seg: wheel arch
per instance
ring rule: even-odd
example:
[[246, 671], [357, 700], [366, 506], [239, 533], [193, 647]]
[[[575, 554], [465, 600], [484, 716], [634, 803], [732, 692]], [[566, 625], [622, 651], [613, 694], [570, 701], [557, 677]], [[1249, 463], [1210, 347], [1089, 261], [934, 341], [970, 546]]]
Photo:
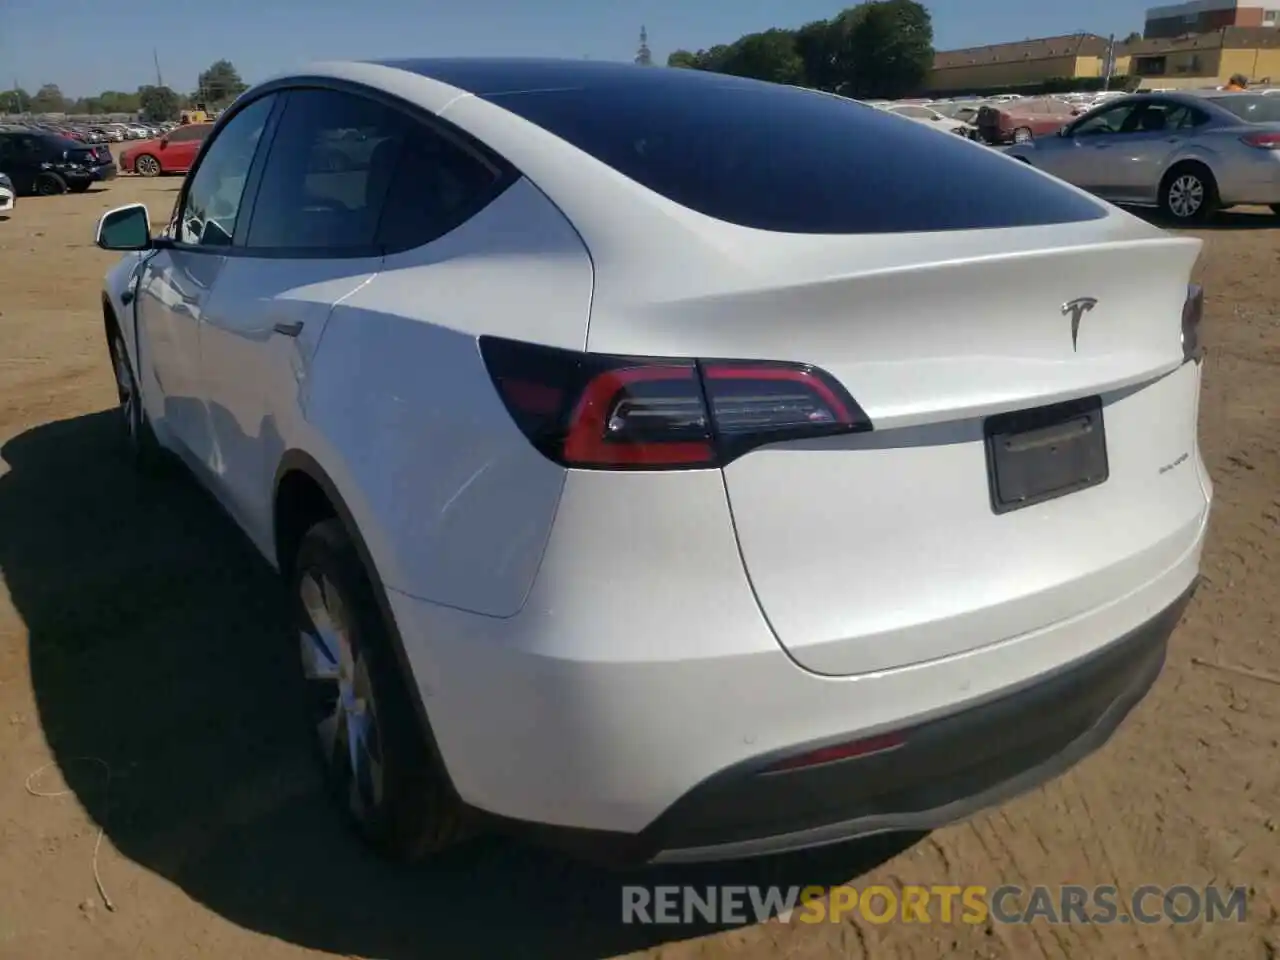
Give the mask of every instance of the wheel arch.
[[458, 803], [463, 803], [449, 774], [431, 725], [421, 691], [416, 682], [405, 644], [373, 556], [352, 511], [328, 471], [309, 453], [293, 447], [282, 456], [274, 477], [272, 503], [272, 532], [277, 566], [287, 583], [292, 574], [293, 561], [302, 537], [313, 523], [336, 518], [353, 545], [366, 575], [392, 647], [400, 679], [411, 702], [429, 749], [449, 792]]
[[289, 575], [297, 548], [307, 529], [315, 523], [330, 518], [339, 519], [377, 591], [381, 589], [381, 583], [372, 554], [344, 497], [328, 472], [314, 457], [296, 447], [285, 452], [276, 469], [272, 490], [272, 541], [277, 566], [285, 577]]
[[1177, 171], [1190, 167], [1199, 168], [1207, 174], [1209, 183], [1216, 191], [1218, 187], [1218, 178], [1208, 158], [1197, 154], [1190, 154], [1179, 157], [1166, 168], [1159, 181], [1161, 192], [1169, 180]]

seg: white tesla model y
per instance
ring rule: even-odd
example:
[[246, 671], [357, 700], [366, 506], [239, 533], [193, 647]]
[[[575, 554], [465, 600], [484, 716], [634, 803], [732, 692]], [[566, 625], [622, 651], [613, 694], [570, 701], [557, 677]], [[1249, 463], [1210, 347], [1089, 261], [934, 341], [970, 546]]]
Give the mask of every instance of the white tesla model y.
[[102, 302], [128, 440], [141, 460], [168, 450], [186, 463], [285, 578], [298, 602], [301, 660], [326, 769], [361, 833], [388, 855], [426, 854], [486, 823], [521, 829], [585, 854], [631, 861], [730, 858], [948, 822], [1042, 783], [1102, 744], [1154, 682], [1197, 573], [1212, 491], [1197, 445], [1201, 296], [1188, 282], [1200, 248], [989, 149], [833, 96], [708, 73], [581, 61], [407, 60], [321, 64], [252, 88], [220, 119], [185, 181], [168, 227], [153, 236], [143, 207], [114, 209], [99, 224], [98, 245], [132, 252], [107, 276]]

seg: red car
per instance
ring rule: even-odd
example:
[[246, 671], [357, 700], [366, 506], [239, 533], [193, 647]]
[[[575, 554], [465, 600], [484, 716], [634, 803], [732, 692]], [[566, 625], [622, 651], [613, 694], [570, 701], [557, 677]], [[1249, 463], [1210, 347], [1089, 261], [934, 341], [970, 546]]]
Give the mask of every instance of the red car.
[[163, 137], [139, 142], [131, 145], [121, 153], [119, 163], [121, 170], [149, 177], [165, 174], [185, 174], [190, 168], [203, 142], [212, 128], [212, 123], [182, 125]]
[[997, 144], [1026, 141], [1038, 136], [1055, 133], [1070, 121], [1079, 111], [1068, 102], [1052, 97], [1029, 97], [1004, 103], [983, 106], [977, 114], [976, 121], [982, 139], [988, 143]]

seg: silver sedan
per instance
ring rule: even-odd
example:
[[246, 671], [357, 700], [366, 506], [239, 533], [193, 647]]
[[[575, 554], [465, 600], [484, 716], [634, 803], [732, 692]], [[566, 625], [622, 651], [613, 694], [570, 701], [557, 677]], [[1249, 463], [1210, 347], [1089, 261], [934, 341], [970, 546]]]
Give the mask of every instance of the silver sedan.
[[1210, 91], [1131, 95], [1105, 103], [1062, 128], [1058, 134], [1010, 147], [1007, 154], [1113, 202], [1157, 206], [1174, 221], [1193, 222], [1209, 216], [1213, 211], [1239, 204], [1265, 204], [1280, 214], [1280, 98], [1257, 93]]

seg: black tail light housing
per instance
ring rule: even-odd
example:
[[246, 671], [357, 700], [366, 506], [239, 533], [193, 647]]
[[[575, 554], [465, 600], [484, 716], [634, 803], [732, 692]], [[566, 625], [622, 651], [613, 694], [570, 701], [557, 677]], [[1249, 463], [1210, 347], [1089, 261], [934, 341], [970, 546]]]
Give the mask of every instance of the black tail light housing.
[[1204, 351], [1200, 338], [1200, 330], [1204, 309], [1204, 292], [1201, 286], [1192, 284], [1188, 288], [1188, 294], [1183, 308], [1181, 328], [1181, 341], [1184, 361], [1199, 361], [1203, 356]]
[[721, 468], [754, 448], [782, 441], [826, 437], [872, 430], [872, 423], [858, 404], [832, 376], [811, 365], [772, 361], [635, 357], [582, 353], [487, 336], [479, 338], [480, 351], [492, 381], [509, 414], [532, 445], [555, 463], [579, 469], [650, 470]]

